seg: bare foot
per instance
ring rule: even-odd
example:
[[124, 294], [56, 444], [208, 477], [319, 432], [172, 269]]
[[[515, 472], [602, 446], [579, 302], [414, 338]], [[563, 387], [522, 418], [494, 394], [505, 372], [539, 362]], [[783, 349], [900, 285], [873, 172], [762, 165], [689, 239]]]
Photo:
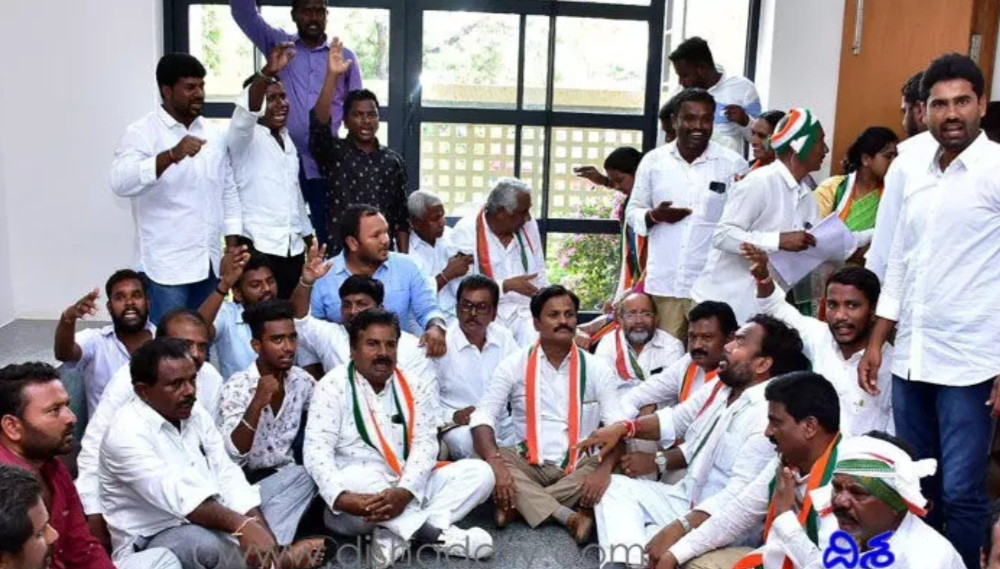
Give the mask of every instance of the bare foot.
[[595, 521], [593, 515], [593, 510], [589, 509], [581, 509], [570, 516], [565, 523], [571, 535], [577, 543], [581, 545], [587, 543], [591, 539], [595, 525]]
[[495, 524], [498, 529], [502, 529], [514, 521], [521, 519], [521, 516], [517, 509], [513, 508], [509, 510], [504, 510], [497, 508], [495, 515]]
[[319, 566], [323, 563], [326, 552], [327, 545], [326, 540], [322, 537], [315, 537], [300, 540], [290, 545], [284, 550], [279, 558], [279, 567], [282, 569], [311, 569]]

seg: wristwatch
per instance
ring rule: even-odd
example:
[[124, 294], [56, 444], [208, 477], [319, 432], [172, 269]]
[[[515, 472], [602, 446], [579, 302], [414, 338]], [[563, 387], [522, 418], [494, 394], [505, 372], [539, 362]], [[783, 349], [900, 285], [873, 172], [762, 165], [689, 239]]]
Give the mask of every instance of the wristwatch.
[[660, 450], [656, 452], [655, 458], [655, 462], [657, 466], [658, 470], [661, 475], [666, 472], [667, 462], [667, 458], [664, 451]]

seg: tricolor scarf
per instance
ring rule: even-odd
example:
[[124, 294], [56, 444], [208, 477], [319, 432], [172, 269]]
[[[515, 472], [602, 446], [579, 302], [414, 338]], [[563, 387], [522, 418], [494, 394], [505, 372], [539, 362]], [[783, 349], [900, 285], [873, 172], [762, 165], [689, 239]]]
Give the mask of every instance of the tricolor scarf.
[[[476, 262], [480, 274], [495, 280], [487, 233], [488, 229], [486, 223], [486, 207], [481, 210], [476, 222]], [[534, 247], [527, 234], [526, 230], [523, 226], [515, 235], [519, 244], [522, 266], [525, 274], [529, 274], [529, 267], [528, 250], [534, 255]]]
[[[678, 403], [682, 403], [690, 396], [695, 379], [700, 368], [696, 363], [692, 362], [688, 367], [680, 391], [678, 399]], [[709, 384], [717, 379], [717, 370], [713, 370], [705, 373], [704, 384]], [[712, 398], [714, 400], [714, 392]]]
[[615, 320], [610, 320], [595, 333], [591, 337], [590, 342], [588, 346], [588, 350], [593, 350], [595, 348], [602, 338], [611, 333], [615, 333], [620, 327], [619, 323]]
[[[812, 502], [812, 491], [823, 487], [831, 482], [837, 461], [837, 448], [842, 436], [838, 433], [811, 469], [802, 505], [797, 517], [800, 524], [804, 527], [809, 538], [813, 543], [818, 545], [819, 538], [818, 533], [819, 524], [818, 513]], [[764, 541], [766, 541], [770, 530], [776, 516], [776, 504], [774, 498], [777, 482], [776, 478], [771, 481], [769, 488], [769, 493], [771, 497], [764, 525]], [[759, 550], [742, 558], [734, 565], [733, 569], [762, 569], [764, 565], [763, 555]], [[782, 569], [793, 569], [793, 562], [785, 555], [782, 565]]]
[[788, 149], [795, 150], [800, 161], [804, 161], [812, 149], [817, 143], [823, 143], [819, 138], [820, 123], [808, 109], [802, 108], [792, 108], [777, 126], [775, 131], [768, 140], [769, 145], [776, 153], [781, 153]]
[[[353, 416], [360, 437], [368, 445], [380, 453], [397, 476], [401, 476], [403, 467], [411, 449], [414, 434], [415, 406], [413, 395], [408, 382], [399, 368], [395, 369], [396, 380], [391, 383], [391, 393], [397, 413], [402, 417], [404, 436], [403, 456], [401, 461], [395, 452], [391, 443], [385, 436], [380, 420], [385, 421], [384, 412], [373, 410], [365, 397], [359, 395], [359, 381], [355, 369], [355, 365], [352, 361], [348, 367], [348, 383], [351, 389]], [[372, 440], [372, 432], [376, 438]]]
[[[574, 345], [569, 354], [569, 386], [568, 449], [559, 466], [567, 475], [575, 470], [578, 456], [578, 443], [580, 439], [580, 422], [586, 387], [586, 361], [582, 349]], [[526, 405], [526, 441], [519, 445], [519, 450], [529, 463], [536, 466], [543, 464], [539, 439], [541, 427], [541, 406], [538, 373], [539, 359], [545, 356], [537, 343], [529, 350], [525, 373]]]
[[623, 342], [622, 337], [625, 335], [624, 328], [615, 333], [616, 351], [616, 370], [621, 379], [628, 382], [633, 376], [640, 381], [645, 381], [645, 375], [639, 364], [635, 351], [628, 342]]
[[619, 290], [623, 292], [634, 290], [641, 293], [641, 286], [644, 276], [647, 254], [647, 238], [638, 234], [629, 227], [627, 223], [623, 221], [620, 239], [622, 258]]
[[854, 190], [856, 175], [852, 173], [842, 179], [835, 192], [834, 200], [835, 210], [840, 218], [851, 231], [864, 231], [874, 227], [883, 189], [882, 187], [860, 198], [856, 198]]

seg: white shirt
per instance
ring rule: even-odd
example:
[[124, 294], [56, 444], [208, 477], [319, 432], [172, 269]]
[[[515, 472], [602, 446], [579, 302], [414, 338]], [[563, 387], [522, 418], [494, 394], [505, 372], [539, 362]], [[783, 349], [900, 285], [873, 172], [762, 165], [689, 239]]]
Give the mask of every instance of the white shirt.
[[[736, 175], [747, 169], [747, 163], [740, 155], [718, 144], [710, 142], [705, 152], [691, 164], [681, 157], [675, 142], [650, 151], [643, 158], [638, 168], [632, 193], [626, 206], [626, 221], [638, 234], [648, 236], [647, 247], [649, 252], [646, 264], [645, 291], [649, 294], [663, 297], [690, 298], [692, 286], [706, 263], [711, 246], [711, 238], [726, 202], [728, 192], [718, 193], [709, 189], [714, 181], [730, 188]], [[694, 213], [676, 223], [659, 223], [648, 229], [645, 219], [646, 213], [664, 201], [671, 201], [674, 208], [690, 208]]]
[[810, 189], [804, 184], [796, 181], [786, 166], [778, 160], [752, 172], [733, 187], [713, 237], [714, 248], [709, 255], [707, 264], [695, 283], [691, 297], [697, 302], [712, 300], [726, 302], [732, 307], [739, 322], [744, 322], [757, 312], [756, 287], [749, 269], [750, 263], [741, 255], [740, 244], [747, 242], [767, 252], [779, 251], [780, 233], [805, 229], [806, 223], [814, 225], [818, 222], [818, 207]]
[[249, 325], [244, 321], [243, 316], [245, 309], [242, 304], [226, 300], [220, 306], [213, 324], [215, 334], [212, 345], [215, 350], [222, 375], [227, 380], [234, 374], [245, 369], [257, 360], [257, 355], [251, 346], [252, 335]]
[[[538, 274], [532, 283], [539, 288], [549, 285], [546, 275], [546, 264], [540, 235], [536, 219], [531, 219], [523, 227], [524, 233], [517, 231], [525, 241], [523, 253], [521, 242], [516, 235], [505, 247], [486, 223], [485, 231], [494, 280], [501, 286], [501, 296], [498, 309], [498, 316], [508, 323], [519, 314], [523, 317], [529, 308], [530, 298], [519, 293], [502, 290], [503, 280], [527, 274]], [[482, 214], [478, 211], [462, 218], [456, 225], [451, 235], [451, 243], [447, 250], [450, 257], [460, 252], [474, 257], [468, 274], [480, 274], [476, 231], [477, 221]], [[457, 290], [458, 280], [448, 284]], [[522, 259], [528, 261], [526, 270]]]
[[[65, 363], [67, 368], [80, 370], [84, 381], [85, 392], [89, 417], [95, 414], [107, 385], [115, 373], [124, 365], [129, 363], [130, 357], [128, 350], [116, 335], [113, 324], [97, 329], [86, 329], [76, 332], [74, 340], [81, 350], [81, 357], [78, 361]], [[151, 338], [155, 336], [156, 328], [151, 322], [147, 321], [145, 327]]]
[[997, 375], [1000, 365], [1000, 352], [992, 348], [1000, 334], [1000, 295], [996, 292], [1000, 278], [1000, 146], [981, 133], [979, 137], [941, 173], [936, 156], [923, 172], [911, 171], [904, 192], [904, 200], [889, 259], [885, 282], [878, 307], [877, 315], [898, 322], [893, 374], [911, 380], [956, 387], [978, 384]]
[[865, 350], [858, 351], [846, 360], [827, 323], [803, 315], [785, 301], [785, 294], [778, 286], [770, 297], [759, 299], [760, 312], [774, 316], [799, 331], [804, 345], [804, 352], [812, 363], [813, 370], [832, 382], [838, 393], [841, 410], [840, 431], [847, 436], [859, 436], [873, 430], [895, 434], [892, 410], [892, 373], [893, 349], [890, 343], [884, 344], [882, 364], [878, 374], [879, 395], [870, 395], [859, 386], [857, 369]]
[[[611, 369], [615, 370], [618, 381], [617, 388], [621, 396], [642, 383], [630, 364], [628, 352], [630, 348], [623, 329], [622, 327], [612, 335], [604, 337], [599, 343], [595, 351], [595, 355], [603, 359]], [[644, 375], [645, 381], [655, 374], [664, 370], [683, 356], [685, 352], [683, 344], [667, 332], [659, 329], [655, 329], [652, 339], [645, 344], [641, 352], [637, 354], [636, 360]], [[622, 347], [628, 378], [622, 378], [617, 369], [617, 356], [616, 337]]]
[[[716, 112], [712, 140], [727, 147], [742, 156], [744, 152], [744, 143], [749, 141], [751, 125], [755, 117], [760, 116], [762, 109], [758, 94], [754, 84], [747, 78], [740, 76], [729, 76], [719, 67], [723, 74], [719, 81], [707, 90], [716, 101]], [[727, 105], [740, 105], [748, 115], [750, 120], [746, 126], [742, 126], [725, 118], [724, 110]]]
[[313, 392], [316, 381], [309, 373], [298, 367], [291, 367], [284, 380], [285, 393], [282, 405], [277, 414], [272, 411], [271, 405], [266, 405], [260, 414], [251, 447], [247, 453], [239, 452], [232, 440], [232, 434], [239, 426], [256, 393], [260, 373], [256, 363], [231, 377], [222, 388], [218, 410], [215, 419], [223, 438], [226, 450], [236, 463], [251, 471], [279, 467], [292, 463], [294, 459], [292, 445], [297, 435]]
[[118, 411], [114, 421], [129, 428], [110, 429], [101, 447], [99, 470], [102, 509], [111, 534], [115, 560], [120, 561], [132, 553], [134, 541], [141, 537], [151, 537], [165, 530], [189, 523], [186, 517], [207, 499], [212, 498], [231, 510], [244, 514], [260, 505], [259, 489], [248, 483], [242, 471], [230, 458], [224, 447], [224, 442], [210, 415], [202, 407], [195, 406], [189, 420], [181, 422], [179, 430], [141, 400], [135, 399]]
[[266, 100], [257, 113], [249, 110], [249, 86], [239, 96], [226, 136], [226, 140], [242, 208], [242, 233], [252, 240], [255, 249], [263, 253], [281, 257], [301, 254], [305, 248], [303, 237], [314, 233], [299, 183], [299, 161], [297, 152], [286, 128], [280, 132], [284, 147], [280, 146], [270, 130], [256, 121], [266, 114]]
[[775, 447], [764, 434], [767, 424], [768, 403], [764, 396], [766, 381], [745, 390], [733, 403], [727, 404], [732, 389], [725, 385], [717, 391], [711, 388], [701, 389], [686, 401], [672, 408], [665, 408], [656, 412], [660, 422], [661, 446], [666, 449], [683, 439], [677, 446], [687, 461], [686, 475], [678, 484], [670, 486], [670, 491], [712, 516], [725, 505], [733, 501], [775, 455]]
[[451, 322], [456, 317], [456, 294], [461, 278], [455, 279], [439, 291], [436, 278], [446, 267], [450, 258], [448, 254], [452, 227], [445, 226], [443, 236], [435, 240], [435, 244], [431, 245], [418, 236], [416, 232], [411, 230], [409, 240], [409, 255], [429, 282], [432, 290], [437, 291], [438, 302], [440, 310], [445, 313], [447, 321]]
[[[659, 373], [654, 374], [645, 381], [623, 395], [621, 403], [624, 411], [631, 418], [637, 417], [640, 407], [652, 404], [671, 408], [681, 402], [680, 398], [684, 381], [693, 362], [689, 354], [685, 353], [675, 362]], [[705, 370], [696, 365], [696, 371], [691, 383], [688, 397], [692, 397], [696, 393], [706, 384], [706, 375]]]
[[[78, 475], [76, 481], [76, 487], [81, 499], [85, 514], [89, 515], [101, 513], [98, 473], [98, 464], [101, 445], [107, 432], [111, 427], [117, 412], [130, 401], [138, 399], [133, 387], [129, 364], [120, 367], [108, 383], [99, 405], [88, 421], [77, 460]], [[217, 370], [206, 361], [196, 375], [197, 402], [210, 416], [214, 416], [218, 403], [218, 398], [223, 379]]]
[[517, 351], [518, 347], [511, 334], [505, 327], [495, 322], [489, 324], [486, 334], [486, 343], [481, 351], [469, 342], [457, 321], [449, 327], [446, 334], [447, 353], [432, 362], [436, 371], [440, 393], [442, 420], [449, 424], [455, 411], [478, 404], [487, 387], [493, 379], [493, 374], [498, 365], [509, 356]]
[[[540, 398], [538, 441], [540, 458], [546, 462], [560, 465], [569, 449], [569, 354], [556, 369], [542, 353], [536, 373]], [[526, 384], [525, 371], [530, 348], [523, 348], [501, 362], [497, 368], [478, 406], [470, 418], [469, 428], [485, 425], [491, 427], [496, 432], [495, 422], [502, 417], [509, 404], [517, 442], [526, 440], [527, 411]], [[593, 402], [597, 403], [602, 421], [607, 425], [625, 418], [620, 406], [615, 384], [617, 380], [614, 372], [600, 359], [585, 352], [583, 356], [586, 369], [586, 388], [584, 394], [584, 405]], [[579, 432], [581, 440], [590, 433]]]
[[[297, 355], [299, 366], [303, 367], [320, 363], [327, 374], [334, 369], [350, 362], [350, 343], [348, 331], [343, 324], [330, 322], [307, 315], [306, 318], [295, 321], [299, 345]], [[434, 369], [426, 355], [426, 349], [420, 346], [420, 339], [404, 331], [402, 332], [397, 345], [397, 363], [409, 374], [419, 375], [430, 382], [435, 378]]]
[[879, 203], [872, 241], [869, 249], [865, 256], [866, 260], [865, 266], [879, 277], [880, 281], [884, 282], [886, 267], [896, 226], [902, 206], [904, 188], [906, 184], [908, 173], [911, 169], [924, 170], [939, 146], [937, 141], [928, 130], [897, 144], [898, 157], [892, 163], [884, 178], [884, 188]]
[[[223, 235], [239, 235], [242, 230], [241, 206], [223, 134], [203, 117], [196, 118], [189, 129], [172, 118], [161, 106], [129, 126], [116, 151], [111, 173], [111, 188], [117, 196], [131, 199], [133, 216], [137, 229], [139, 260], [143, 271], [156, 283], [167, 285], [191, 284], [209, 278], [210, 268], [218, 275]], [[156, 155], [175, 147], [186, 134], [208, 140], [196, 156], [186, 158], [168, 167], [157, 180], [156, 173]]]
[[[409, 456], [402, 465], [402, 476], [397, 476], [378, 450], [366, 444], [360, 435], [354, 417], [351, 389], [348, 383], [348, 366], [344, 365], [328, 373], [317, 385], [309, 411], [303, 450], [305, 467], [316, 483], [320, 494], [331, 509], [340, 494], [359, 487], [355, 481], [380, 478], [388, 485], [409, 490], [418, 502], [422, 502], [428, 479], [435, 465], [439, 450], [436, 425], [436, 409], [432, 399], [432, 383], [403, 370], [413, 395], [415, 412], [413, 440]], [[401, 463], [404, 459], [404, 436], [402, 423], [390, 421], [398, 413], [393, 395], [393, 383], [398, 381], [395, 373], [378, 394], [358, 372], [359, 385], [358, 396], [364, 414], [366, 403], [376, 414], [382, 432]]]

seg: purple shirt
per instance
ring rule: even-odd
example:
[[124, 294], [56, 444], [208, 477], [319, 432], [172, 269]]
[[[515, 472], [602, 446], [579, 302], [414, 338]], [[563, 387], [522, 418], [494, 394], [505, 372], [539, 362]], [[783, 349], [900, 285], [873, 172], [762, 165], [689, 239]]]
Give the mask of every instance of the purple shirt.
[[[231, 13], [236, 23], [257, 48], [266, 56], [277, 43], [294, 42], [296, 55], [279, 75], [284, 85], [290, 106], [287, 128], [302, 161], [307, 179], [319, 179], [321, 175], [309, 148], [309, 114], [317, 99], [326, 76], [329, 51], [329, 46], [325, 44], [315, 48], [307, 48], [297, 36], [273, 27], [266, 23], [257, 11], [255, 0], [230, 0]], [[348, 92], [362, 88], [358, 59], [353, 52], [345, 48], [343, 57], [354, 61], [348, 73], [339, 78], [331, 110], [331, 129], [334, 134], [338, 132], [343, 116], [343, 102]]]

